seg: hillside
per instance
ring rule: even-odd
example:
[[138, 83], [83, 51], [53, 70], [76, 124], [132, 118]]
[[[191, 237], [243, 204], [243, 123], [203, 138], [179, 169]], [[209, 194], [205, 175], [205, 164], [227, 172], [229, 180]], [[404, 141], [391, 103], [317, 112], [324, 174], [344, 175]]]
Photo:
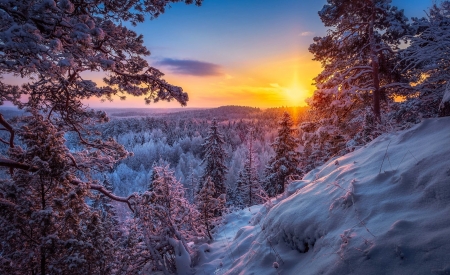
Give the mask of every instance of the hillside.
[[218, 229], [215, 242], [203, 249], [195, 274], [390, 274], [449, 274], [450, 230], [450, 117], [436, 119], [429, 119], [408, 130], [381, 136], [363, 148], [327, 163], [306, 175], [303, 180], [291, 183], [285, 196], [273, 202], [274, 206], [253, 207], [232, 214], [226, 218], [224, 226]]

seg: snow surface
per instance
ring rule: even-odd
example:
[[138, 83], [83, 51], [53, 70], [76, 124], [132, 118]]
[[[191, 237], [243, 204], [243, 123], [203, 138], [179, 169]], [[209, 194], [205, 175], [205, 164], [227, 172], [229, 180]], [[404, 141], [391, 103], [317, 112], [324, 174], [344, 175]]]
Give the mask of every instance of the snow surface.
[[284, 199], [274, 200], [274, 207], [256, 206], [226, 216], [226, 224], [219, 229], [215, 242], [204, 246], [196, 268], [196, 274], [390, 274], [450, 274], [450, 117], [430, 119], [408, 130], [381, 136], [366, 146], [354, 152], [330, 161], [306, 175], [302, 181], [293, 182], [287, 189]]

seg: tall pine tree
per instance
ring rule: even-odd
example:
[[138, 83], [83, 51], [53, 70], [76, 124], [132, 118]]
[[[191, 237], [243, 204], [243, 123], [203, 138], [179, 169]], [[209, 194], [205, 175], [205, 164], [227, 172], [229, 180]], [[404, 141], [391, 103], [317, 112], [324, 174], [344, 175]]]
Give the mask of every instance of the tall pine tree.
[[436, 115], [440, 109], [440, 115], [450, 114], [450, 103], [446, 103], [442, 100], [445, 92], [449, 90], [450, 58], [450, 51], [448, 50], [450, 46], [450, 1], [443, 1], [439, 4], [434, 4], [427, 12], [427, 18], [412, 18], [412, 25], [413, 33], [408, 38], [409, 46], [401, 51], [402, 64], [403, 72], [411, 82], [416, 84], [413, 88], [413, 93], [405, 94], [405, 107], [402, 111], [403, 120], [411, 120], [411, 118], [431, 117]]
[[226, 194], [225, 179], [225, 175], [228, 169], [225, 165], [226, 152], [223, 148], [224, 140], [222, 134], [219, 132], [217, 120], [214, 118], [209, 129], [208, 134], [203, 145], [204, 149], [204, 157], [203, 162], [205, 165], [205, 170], [199, 185], [199, 189], [200, 191], [209, 176], [215, 187], [215, 193], [214, 197], [217, 198], [222, 194]]
[[391, 5], [391, 0], [327, 0], [327, 3], [319, 13], [321, 19], [325, 26], [329, 28], [326, 37], [314, 37], [314, 42], [309, 49], [315, 60], [321, 63], [323, 70], [314, 80], [317, 89], [308, 101], [311, 111], [310, 121], [301, 127], [304, 133], [303, 142], [308, 153], [307, 166], [311, 168], [322, 163], [334, 155], [341, 155], [369, 142], [384, 131], [382, 117], [394, 103], [394, 98], [398, 95], [403, 95], [411, 90], [408, 79], [404, 78], [398, 65], [399, 59], [398, 50], [402, 39], [410, 30], [407, 20], [402, 11]]
[[314, 42], [309, 49], [314, 56], [314, 60], [320, 61], [324, 70], [314, 79], [318, 89], [315, 93], [311, 102], [314, 108], [341, 110], [341, 115], [349, 109], [360, 108], [368, 103], [371, 97], [373, 116], [379, 121], [381, 112], [380, 105], [381, 99], [385, 99], [389, 91], [393, 92], [403, 87], [409, 87], [406, 82], [402, 80], [398, 70], [394, 70], [397, 58], [396, 52], [403, 36], [409, 32], [407, 20], [402, 11], [391, 5], [391, 0], [370, 0], [366, 1], [354, 0], [327, 0], [327, 3], [319, 13], [321, 19], [325, 26], [330, 28], [326, 36], [314, 38]]
[[19, 129], [16, 133], [22, 141], [22, 146], [16, 146], [9, 149], [8, 156], [19, 163], [31, 163], [33, 167], [27, 170], [21, 169], [10, 170], [12, 179], [0, 181], [0, 274], [96, 274], [107, 273], [111, 270], [109, 264], [112, 258], [111, 242], [103, 233], [104, 224], [97, 213], [88, 206], [85, 198], [88, 194], [87, 186], [76, 177], [76, 170], [80, 176], [83, 170], [83, 166], [75, 166], [74, 157], [65, 145], [64, 132], [60, 131], [46, 119], [36, 112], [32, 112], [32, 117], [23, 117], [31, 122]]
[[204, 229], [198, 224], [199, 218], [199, 212], [185, 199], [184, 189], [180, 182], [175, 179], [173, 171], [167, 166], [153, 166], [153, 172], [151, 190], [144, 193], [139, 199], [136, 210], [136, 215], [140, 229], [146, 248], [151, 256], [151, 261], [149, 264], [153, 265], [153, 269], [162, 271], [166, 274], [175, 273], [179, 274], [185, 271], [176, 270], [179, 265], [177, 251], [183, 254], [187, 261], [190, 265], [190, 250], [187, 244], [188, 241], [195, 241], [203, 236]]
[[302, 175], [302, 171], [298, 168], [300, 153], [295, 150], [298, 145], [298, 141], [294, 135], [293, 123], [290, 116], [287, 112], [284, 112], [281, 120], [279, 124], [278, 134], [272, 146], [275, 152], [275, 156], [271, 158], [265, 171], [265, 183], [264, 188], [268, 195], [272, 197], [283, 192], [289, 176], [297, 175], [298, 176]]
[[235, 203], [239, 208], [248, 207], [257, 204], [263, 203], [266, 199], [266, 194], [262, 188], [259, 180], [257, 174], [256, 168], [257, 164], [253, 147], [254, 134], [254, 130], [251, 129], [247, 144], [248, 150], [246, 154], [246, 159], [243, 168], [239, 173], [239, 177], [237, 181], [237, 194], [235, 195], [236, 203]]

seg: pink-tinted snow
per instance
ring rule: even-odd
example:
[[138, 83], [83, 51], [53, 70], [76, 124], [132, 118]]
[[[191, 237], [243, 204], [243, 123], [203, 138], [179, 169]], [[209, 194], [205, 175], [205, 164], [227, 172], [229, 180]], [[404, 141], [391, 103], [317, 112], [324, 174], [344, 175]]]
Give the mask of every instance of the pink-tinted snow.
[[274, 201], [274, 207], [257, 206], [231, 214], [226, 219], [226, 224], [219, 229], [214, 242], [204, 249], [196, 269], [196, 274], [386, 274], [450, 274], [450, 268], [450, 137], [450, 117], [435, 119], [429, 119], [408, 130], [381, 136], [363, 148], [327, 163], [306, 175], [302, 181], [293, 182], [282, 199]]

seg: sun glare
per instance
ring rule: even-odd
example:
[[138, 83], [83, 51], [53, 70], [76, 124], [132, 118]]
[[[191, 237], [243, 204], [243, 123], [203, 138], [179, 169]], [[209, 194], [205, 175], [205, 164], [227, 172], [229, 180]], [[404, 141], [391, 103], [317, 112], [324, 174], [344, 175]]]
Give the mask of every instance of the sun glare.
[[286, 99], [289, 100], [290, 104], [288, 105], [296, 106], [304, 104], [304, 101], [306, 97], [306, 90], [301, 87], [297, 84], [295, 84], [290, 87], [289, 87], [284, 90], [285, 92]]

